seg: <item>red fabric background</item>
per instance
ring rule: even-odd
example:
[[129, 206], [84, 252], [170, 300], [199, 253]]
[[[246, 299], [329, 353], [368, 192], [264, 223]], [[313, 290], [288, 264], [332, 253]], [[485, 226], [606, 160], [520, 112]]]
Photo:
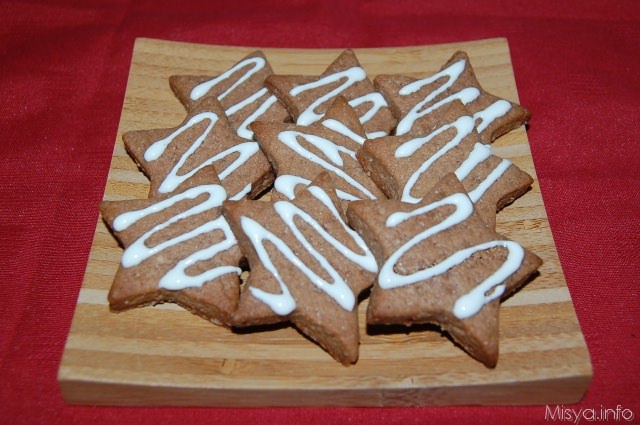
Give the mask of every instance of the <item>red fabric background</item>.
[[316, 48], [373, 47], [439, 43], [495, 37], [508, 37], [521, 101], [535, 113], [528, 132], [536, 168], [561, 261], [593, 361], [594, 379], [586, 397], [576, 408], [594, 409], [624, 407], [632, 410], [640, 422], [639, 314], [638, 273], [640, 266], [640, 146], [640, 3], [633, 1], [512, 1], [426, 2], [422, 0], [326, 1], [131, 1], [4, 1], [0, 3], [0, 310], [0, 423], [117, 423], [379, 423], [544, 422], [545, 406], [519, 407], [226, 409], [182, 408], [114, 408], [65, 406], [56, 383], [56, 374], [81, 283], [106, 178], [123, 99], [134, 39], [140, 36], [201, 43]]

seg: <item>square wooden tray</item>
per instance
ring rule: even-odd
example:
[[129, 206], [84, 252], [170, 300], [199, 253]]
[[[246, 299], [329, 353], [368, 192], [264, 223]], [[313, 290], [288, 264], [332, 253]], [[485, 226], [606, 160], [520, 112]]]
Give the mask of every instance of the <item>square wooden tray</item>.
[[[529, 192], [498, 215], [498, 231], [536, 252], [544, 261], [538, 277], [502, 304], [500, 323], [500, 357], [497, 368], [490, 370], [468, 356], [444, 335], [430, 328], [383, 334], [368, 334], [364, 322], [365, 301], [359, 306], [362, 339], [358, 363], [345, 368], [291, 327], [280, 327], [257, 333], [235, 333], [211, 324], [173, 305], [163, 305], [115, 314], [108, 311], [107, 293], [121, 257], [121, 249], [99, 218], [72, 325], [59, 370], [59, 382], [65, 401], [75, 404], [229, 406], [393, 406], [463, 404], [555, 404], [576, 402], [582, 397], [592, 377], [591, 363], [561, 268], [537, 181]], [[148, 39], [136, 40], [121, 118], [104, 198], [110, 200], [148, 197], [148, 181], [124, 150], [121, 135], [128, 130], [174, 127], [182, 121], [186, 113], [169, 88], [168, 77], [175, 74], [217, 75], [255, 48], [190, 44]], [[370, 78], [381, 72], [423, 75], [436, 71], [458, 49], [467, 51], [481, 84], [487, 91], [514, 101], [519, 101], [506, 39], [493, 39], [451, 44], [394, 48], [354, 49]], [[341, 50], [267, 49], [263, 49], [277, 74], [320, 74]], [[520, 128], [494, 142], [494, 151], [535, 176], [525, 128]]]

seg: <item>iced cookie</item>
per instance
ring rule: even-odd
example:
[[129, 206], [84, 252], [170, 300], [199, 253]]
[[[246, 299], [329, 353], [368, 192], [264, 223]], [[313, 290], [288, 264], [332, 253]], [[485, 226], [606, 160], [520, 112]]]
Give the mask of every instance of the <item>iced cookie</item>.
[[365, 142], [363, 148], [358, 151], [357, 157], [365, 170], [389, 198], [396, 199], [411, 203], [418, 203], [436, 184], [445, 174], [453, 172], [462, 182], [478, 212], [490, 228], [495, 228], [496, 212], [526, 192], [533, 182], [533, 178], [512, 163], [493, 154], [490, 145], [482, 144], [474, 127], [474, 117], [452, 113], [445, 123], [429, 133], [422, 135], [389, 136]]
[[322, 119], [308, 126], [258, 121], [250, 125], [261, 148], [269, 159], [276, 174], [273, 195], [273, 199], [293, 199], [296, 191], [307, 185], [319, 174], [324, 171], [330, 173], [340, 199], [346, 201], [361, 199], [376, 199], [385, 196], [362, 168], [356, 158], [356, 153], [365, 141], [364, 131], [355, 113], [343, 97], [338, 96]]
[[216, 97], [223, 107], [231, 125], [237, 132], [238, 136], [248, 139], [253, 139], [249, 124], [256, 120], [282, 122], [291, 120], [285, 108], [277, 101], [276, 97], [270, 94], [264, 85], [265, 78], [274, 73], [264, 54], [260, 50], [251, 53], [219, 75], [215, 76], [176, 75], [170, 77], [170, 86], [176, 96], [189, 112], [203, 99], [210, 96]]
[[454, 174], [448, 174], [419, 204], [410, 204], [395, 200], [369, 201], [356, 201], [349, 204], [347, 212], [348, 222], [363, 238], [374, 254], [380, 267], [377, 279], [371, 291], [367, 313], [367, 322], [372, 325], [433, 323], [438, 325], [472, 356], [488, 367], [495, 367], [498, 357], [498, 330], [500, 300], [522, 285], [540, 266], [541, 260], [520, 245], [488, 229], [473, 208], [473, 204]]
[[243, 200], [224, 202], [223, 214], [227, 219], [249, 264], [250, 274], [243, 287], [238, 308], [234, 316], [234, 323], [238, 326], [258, 325], [290, 321], [304, 334], [315, 341], [340, 363], [347, 365], [357, 362], [359, 346], [359, 331], [357, 313], [358, 295], [371, 284], [377, 269], [375, 260], [361, 238], [346, 225], [328, 173], [323, 173], [291, 201], [268, 202]]
[[530, 116], [529, 111], [515, 103], [495, 96], [485, 91], [478, 82], [467, 54], [459, 51], [455, 53], [439, 72], [421, 79], [398, 75], [378, 75], [374, 81], [375, 86], [386, 98], [393, 113], [399, 120], [395, 131], [395, 135], [414, 134], [432, 131], [433, 127], [434, 114], [456, 100], [462, 101], [468, 109], [468, 114], [474, 117], [476, 129], [484, 143], [489, 143], [501, 135], [526, 123]]
[[194, 177], [207, 169], [207, 165], [213, 164], [230, 199], [238, 199], [244, 197], [253, 198], [263, 193], [273, 182], [273, 173], [269, 163], [256, 142], [241, 138], [235, 134], [217, 100], [212, 97], [208, 97], [198, 104], [178, 127], [167, 129], [141, 130], [124, 133], [123, 140], [126, 148], [134, 159], [150, 179], [150, 196], [157, 196], [183, 190], [191, 186]]
[[321, 119], [333, 101], [336, 96], [340, 95], [346, 98], [355, 110], [369, 138], [377, 137], [388, 134], [395, 126], [396, 122], [383, 96], [377, 92], [352, 50], [346, 50], [319, 76], [285, 75], [273, 75], [268, 77], [265, 82], [266, 86], [280, 101], [287, 109], [294, 120], [299, 125], [309, 125]]
[[160, 198], [101, 202], [100, 209], [103, 219], [124, 248], [121, 262], [108, 295], [111, 311], [121, 311], [136, 307], [166, 302], [174, 302], [214, 323], [230, 326], [233, 312], [237, 306], [239, 295], [241, 254], [234, 237], [224, 218], [220, 214], [220, 207], [226, 196], [224, 189], [218, 184], [202, 184], [173, 195]]

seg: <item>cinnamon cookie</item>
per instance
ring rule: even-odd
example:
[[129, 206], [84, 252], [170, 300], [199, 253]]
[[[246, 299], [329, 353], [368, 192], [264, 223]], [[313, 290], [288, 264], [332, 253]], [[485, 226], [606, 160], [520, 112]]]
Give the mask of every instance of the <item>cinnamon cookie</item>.
[[256, 120], [281, 122], [290, 121], [288, 112], [267, 89], [264, 85], [265, 79], [274, 72], [263, 52], [258, 50], [249, 54], [221, 74], [216, 76], [175, 75], [170, 77], [170, 86], [176, 96], [189, 112], [204, 98], [212, 96], [218, 99], [228, 118], [230, 124], [236, 131], [238, 136], [251, 140], [253, 136], [248, 124]]
[[276, 174], [276, 178], [274, 186], [273, 199], [293, 199], [298, 188], [306, 186], [319, 174], [324, 171], [329, 172], [337, 189], [338, 197], [344, 201], [360, 199], [376, 199], [385, 196], [362, 168], [356, 158], [356, 151], [360, 149], [365, 140], [365, 133], [355, 113], [343, 97], [338, 96], [321, 120], [308, 126], [268, 122], [256, 122], [251, 125], [258, 143], [270, 161]]
[[362, 240], [345, 222], [328, 173], [323, 173], [291, 201], [264, 202], [244, 200], [224, 202], [223, 214], [227, 219], [249, 263], [250, 273], [242, 292], [238, 308], [234, 316], [236, 326], [248, 326], [290, 321], [303, 333], [316, 342], [338, 361], [345, 365], [353, 364], [358, 359], [359, 331], [357, 312], [358, 294], [371, 285], [377, 269], [375, 260]]
[[145, 130], [127, 132], [123, 136], [125, 147], [150, 179], [150, 196], [157, 196], [183, 190], [191, 186], [193, 178], [207, 169], [208, 165], [213, 164], [222, 183], [231, 199], [238, 199], [244, 197], [253, 198], [263, 193], [273, 182], [273, 173], [267, 159], [260, 150], [256, 142], [238, 137], [230, 126], [226, 117], [218, 101], [212, 97], [208, 97], [198, 104], [177, 128]]
[[357, 154], [357, 158], [367, 173], [389, 198], [417, 204], [426, 195], [445, 174], [453, 172], [462, 182], [478, 212], [490, 228], [495, 228], [496, 212], [527, 191], [533, 181], [532, 177], [507, 160], [493, 154], [490, 145], [482, 144], [475, 128], [473, 116], [460, 115], [465, 109], [460, 102], [454, 102], [447, 110], [452, 114], [444, 114], [440, 119], [442, 124], [434, 130], [423, 135], [390, 136], [366, 141]]
[[220, 207], [226, 196], [223, 187], [216, 183], [198, 185], [176, 194], [159, 198], [101, 202], [100, 209], [103, 219], [125, 249], [108, 296], [112, 311], [121, 311], [136, 307], [166, 302], [174, 302], [214, 323], [230, 326], [233, 312], [237, 306], [241, 271], [239, 267], [242, 256], [231, 231], [224, 218], [220, 214]]
[[530, 112], [516, 103], [495, 96], [485, 91], [478, 82], [467, 54], [460, 51], [455, 53], [439, 72], [421, 79], [398, 75], [378, 75], [374, 81], [375, 86], [386, 98], [392, 111], [399, 121], [395, 131], [395, 135], [418, 134], [433, 131], [433, 120], [438, 118], [433, 116], [440, 109], [445, 108], [453, 101], [461, 101], [468, 109], [468, 114], [474, 117], [476, 130], [480, 135], [483, 143], [489, 143], [501, 135], [524, 124], [530, 117]]
[[345, 50], [320, 76], [284, 75], [273, 75], [268, 77], [265, 82], [266, 86], [280, 101], [287, 109], [296, 123], [300, 125], [309, 125], [321, 119], [333, 101], [336, 96], [340, 95], [346, 98], [355, 110], [369, 138], [378, 137], [389, 134], [395, 126], [396, 122], [383, 96], [377, 92], [359, 62], [353, 50]]
[[495, 367], [498, 356], [498, 321], [500, 300], [520, 286], [541, 265], [541, 260], [520, 245], [488, 229], [475, 210], [465, 190], [453, 174], [448, 174], [419, 204], [408, 204], [398, 200], [356, 201], [349, 204], [347, 212], [348, 222], [364, 239], [376, 257], [380, 270], [370, 296], [366, 321], [373, 325], [434, 323], [446, 331], [472, 356], [488, 367]]

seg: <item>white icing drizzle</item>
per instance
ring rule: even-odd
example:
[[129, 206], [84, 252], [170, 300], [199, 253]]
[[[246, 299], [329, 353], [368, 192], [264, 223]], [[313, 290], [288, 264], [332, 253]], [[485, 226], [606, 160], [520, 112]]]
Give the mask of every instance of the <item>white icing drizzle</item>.
[[309, 125], [317, 121], [323, 117], [323, 114], [319, 114], [315, 112], [318, 106], [333, 98], [346, 89], [357, 82], [366, 79], [366, 74], [363, 68], [359, 67], [353, 67], [346, 70], [330, 74], [322, 78], [315, 81], [297, 86], [290, 90], [290, 95], [296, 96], [308, 90], [314, 89], [326, 85], [331, 84], [344, 78], [347, 78], [342, 84], [317, 99], [304, 111], [300, 115], [297, 120], [297, 125]]
[[507, 259], [498, 269], [469, 292], [458, 298], [454, 303], [453, 312], [455, 316], [461, 319], [465, 319], [474, 315], [482, 309], [484, 305], [499, 297], [504, 293], [505, 287], [504, 281], [518, 269], [522, 263], [524, 256], [524, 249], [517, 243], [506, 240], [496, 240], [483, 243], [460, 250], [434, 265], [408, 275], [401, 275], [395, 272], [395, 266], [404, 255], [419, 243], [433, 236], [466, 220], [473, 212], [472, 202], [465, 194], [457, 193], [443, 199], [408, 212], [400, 212], [390, 215], [386, 222], [386, 227], [394, 227], [411, 218], [448, 205], [454, 206], [456, 210], [441, 222], [418, 233], [394, 252], [382, 266], [378, 278], [378, 284], [383, 289], [390, 289], [413, 284], [430, 279], [444, 273], [467, 260], [475, 253], [497, 247], [505, 248], [508, 252]]
[[348, 102], [351, 107], [354, 108], [358, 107], [360, 105], [368, 102], [372, 104], [371, 108], [365, 112], [362, 116], [359, 117], [360, 122], [364, 124], [372, 119], [378, 112], [381, 108], [389, 106], [382, 95], [378, 92], [372, 92], [353, 99]]
[[186, 273], [186, 269], [190, 266], [200, 261], [206, 261], [212, 259], [219, 253], [228, 250], [237, 244], [233, 234], [224, 217], [221, 216], [207, 224], [207, 231], [211, 232], [218, 230], [222, 231], [224, 235], [224, 239], [218, 243], [193, 253], [178, 262], [176, 266], [170, 270], [159, 280], [159, 287], [171, 290], [178, 290], [191, 287], [200, 287], [204, 284], [226, 274], [233, 274], [240, 275], [242, 271], [239, 267], [227, 265], [219, 266], [209, 269], [199, 275], [191, 276]]
[[[419, 111], [428, 103], [444, 92], [456, 82], [466, 67], [466, 60], [461, 60], [454, 63], [448, 67], [429, 77], [415, 81], [406, 85], [399, 90], [399, 94], [403, 96], [412, 94], [418, 91], [424, 86], [431, 84], [443, 77], [447, 77], [446, 82], [430, 93], [409, 112], [398, 124], [396, 131], [396, 135], [401, 135], [409, 132], [416, 120], [427, 113], [418, 114]], [[427, 111], [435, 109], [432, 107], [427, 109]]]
[[[412, 190], [424, 172], [440, 158], [460, 144], [465, 137], [472, 133], [474, 126], [475, 118], [464, 116], [457, 119], [454, 123], [445, 125], [426, 136], [409, 140], [398, 147], [395, 152], [395, 158], [404, 158], [411, 155], [438, 135], [451, 128], [456, 128], [457, 132], [454, 137], [416, 169], [407, 181], [402, 192], [401, 200], [405, 202], [414, 203], [420, 202], [421, 198], [417, 198], [411, 195]], [[454, 172], [459, 180], [463, 180], [481, 163], [492, 155], [491, 147], [477, 142], [467, 157]], [[469, 196], [474, 203], [478, 201], [491, 186], [504, 174], [511, 164], [509, 160], [503, 159], [474, 189], [469, 192]]]
[[161, 157], [168, 145], [175, 140], [175, 138], [193, 126], [208, 119], [209, 123], [206, 128], [196, 139], [192, 144], [184, 153], [160, 185], [158, 189], [159, 193], [169, 193], [173, 191], [182, 183], [203, 168], [230, 155], [238, 153], [238, 156], [224, 169], [218, 171], [220, 180], [223, 180], [245, 163], [255, 154], [260, 150], [257, 142], [249, 141], [237, 144], [209, 158], [185, 174], [178, 176], [178, 172], [190, 156], [195, 153], [202, 144], [214, 127], [218, 120], [217, 114], [210, 112], [202, 112], [189, 119], [186, 124], [180, 127], [166, 137], [153, 143], [144, 153], [144, 159], [149, 162], [156, 160]]
[[387, 136], [388, 134], [387, 132], [383, 131], [377, 131], [375, 132], [367, 133], [367, 138], [370, 139], [374, 139]]
[[[307, 134], [299, 131], [287, 130], [278, 134], [278, 140], [280, 141], [302, 157], [318, 165], [340, 177], [348, 184], [359, 191], [370, 199], [375, 199], [375, 195], [371, 193], [368, 189], [348, 174], [341, 168], [344, 163], [341, 156], [341, 152], [356, 160], [355, 152], [345, 147], [335, 144], [329, 140], [319, 136], [311, 134]], [[302, 146], [296, 138], [300, 137], [320, 150], [328, 158], [329, 162]]]
[[[292, 201], [295, 197], [295, 188], [300, 185], [307, 187], [312, 181], [299, 176], [291, 175], [281, 175], [274, 181], [274, 189]], [[361, 199], [351, 194], [338, 189], [336, 189], [336, 194], [340, 200], [353, 201]]]
[[144, 157], [145, 161], [150, 162], [156, 160], [161, 157], [168, 145], [177, 137], [185, 131], [197, 124], [208, 119], [209, 123], [205, 130], [196, 140], [194, 144], [200, 145], [215, 125], [219, 118], [218, 115], [212, 112], [203, 112], [194, 116], [187, 121], [187, 123], [177, 129], [172, 133], [166, 137], [157, 141], [150, 145], [144, 153]]
[[[416, 120], [430, 113], [444, 105], [455, 100], [461, 100], [465, 105], [474, 101], [480, 96], [480, 92], [478, 88], [474, 87], [467, 87], [437, 102], [433, 105], [423, 110], [424, 106], [453, 86], [463, 72], [466, 66], [466, 60], [463, 59], [456, 62], [439, 72], [427, 78], [415, 81], [403, 87], [398, 91], [401, 96], [413, 94], [426, 85], [434, 83], [440, 78], [447, 77], [447, 80], [440, 86], [431, 92], [421, 101], [416, 104], [402, 120], [398, 123], [395, 134], [400, 135], [408, 133], [412, 128]], [[474, 114], [474, 119], [478, 121], [476, 129], [479, 133], [483, 132], [486, 128], [498, 118], [502, 117], [512, 108], [512, 104], [504, 99], [499, 99], [483, 110], [479, 111]]]
[[[208, 91], [221, 82], [231, 77], [233, 73], [247, 66], [251, 66], [235, 83], [216, 98], [221, 100], [249, 79], [251, 76], [265, 67], [266, 61], [260, 57], [254, 57], [243, 60], [222, 74], [212, 79], [202, 83], [193, 88], [190, 94], [191, 100], [197, 100], [203, 97]], [[253, 132], [247, 127], [261, 116], [273, 105], [277, 102], [277, 97], [270, 95], [240, 124], [236, 131], [239, 136], [249, 140], [253, 139]], [[263, 87], [239, 102], [230, 106], [224, 111], [229, 118], [246, 107], [256, 102], [268, 92], [267, 88]]]
[[[473, 149], [463, 163], [456, 169], [455, 173], [459, 180], [464, 180], [471, 172], [479, 164], [490, 157], [492, 153], [490, 146], [480, 143], [476, 143]], [[507, 158], [502, 160], [476, 188], [475, 188], [468, 193], [469, 197], [475, 204], [484, 194], [506, 171], [510, 167], [511, 163]]]
[[255, 220], [245, 216], [242, 217], [240, 223], [244, 233], [248, 236], [260, 259], [265, 268], [272, 274], [279, 284], [281, 292], [277, 294], [270, 293], [258, 288], [253, 287], [249, 288], [253, 296], [265, 303], [278, 315], [287, 315], [296, 309], [296, 302], [280, 275], [278, 269], [269, 256], [264, 244], [265, 240], [280, 251], [284, 258], [301, 271], [313, 285], [322, 290], [344, 309], [352, 312], [356, 300], [355, 295], [341, 276], [324, 256], [309, 242], [298, 228], [295, 222], [296, 217], [305, 222], [344, 257], [358, 266], [368, 271], [377, 272], [377, 265], [373, 256], [359, 235], [348, 227], [333, 204], [328, 194], [318, 186], [309, 186], [308, 191], [324, 205], [347, 233], [351, 236], [363, 253], [354, 252], [335, 238], [323, 228], [322, 224], [306, 212], [290, 202], [286, 201], [279, 201], [274, 204], [275, 210], [294, 236], [326, 272], [330, 277], [329, 281], [318, 275], [294, 253], [286, 243]]
[[464, 180], [473, 170], [475, 167], [485, 160], [489, 158], [492, 154], [492, 150], [490, 146], [479, 143], [475, 143], [474, 147], [468, 156], [460, 165], [456, 170], [455, 173], [457, 177], [460, 181]]
[[248, 183], [243, 189], [236, 194], [228, 198], [231, 200], [238, 200], [242, 199], [251, 191], [252, 187], [251, 183]]
[[166, 199], [153, 204], [150, 206], [141, 210], [125, 212], [117, 216], [114, 220], [112, 224], [113, 229], [118, 232], [125, 230], [138, 221], [150, 215], [170, 207], [180, 201], [187, 199], [194, 199], [204, 193], [209, 193], [208, 199], [204, 202], [191, 208], [174, 219], [176, 221], [189, 215], [194, 215], [215, 207], [219, 207], [226, 197], [226, 193], [222, 187], [218, 185], [202, 185], [190, 189]]
[[485, 305], [501, 296], [505, 292], [506, 286], [503, 282], [516, 271], [521, 265], [524, 258], [524, 250], [521, 245], [515, 242], [506, 240], [496, 240], [474, 246], [458, 252], [454, 255], [458, 257], [453, 261], [458, 261], [463, 258], [470, 258], [474, 253], [497, 247], [505, 248], [508, 252], [506, 261], [492, 274], [466, 294], [460, 297], [455, 301], [453, 311], [455, 316], [461, 319], [469, 318], [479, 312]]
[[463, 72], [466, 66], [466, 60], [462, 59], [452, 64], [448, 67], [429, 77], [415, 81], [402, 87], [399, 91], [399, 95], [409, 95], [418, 91], [425, 86], [433, 83], [443, 77], [448, 77], [447, 81], [441, 86], [430, 94], [427, 101], [431, 100], [446, 90], [454, 84]]
[[424, 162], [415, 170], [406, 183], [403, 189], [401, 198], [402, 202], [417, 203], [422, 199], [411, 196], [411, 191], [423, 173], [442, 156], [455, 147], [467, 136], [473, 131], [474, 123], [473, 118], [466, 116], [458, 118], [454, 123], [445, 125], [426, 136], [409, 140], [398, 147], [395, 152], [395, 158], [402, 158], [410, 156], [425, 144], [429, 142], [438, 135], [451, 128], [456, 128], [456, 135], [434, 154]]
[[235, 245], [236, 241], [226, 221], [221, 217], [207, 222], [188, 232], [162, 242], [152, 247], [147, 246], [146, 241], [155, 234], [165, 229], [176, 222], [220, 206], [226, 198], [225, 190], [219, 185], [203, 185], [192, 188], [140, 210], [122, 213], [114, 219], [112, 226], [117, 231], [123, 231], [141, 219], [169, 208], [179, 202], [188, 199], [194, 199], [206, 193], [208, 198], [201, 202], [155, 226], [141, 236], [126, 248], [121, 259], [122, 267], [129, 268], [137, 265], [168, 248], [202, 235], [219, 230], [223, 232], [225, 238], [220, 242], [193, 253], [179, 261], [177, 265], [166, 273], [159, 281], [159, 286], [167, 289], [176, 290], [192, 287], [199, 287], [205, 283], [225, 274], [232, 273], [241, 274], [240, 268], [233, 266], [220, 266], [209, 270], [196, 276], [189, 276], [184, 272], [188, 267], [196, 262], [209, 260], [219, 253], [229, 249]]
[[503, 99], [501, 99], [493, 103], [489, 106], [483, 110], [479, 111], [474, 114], [474, 119], [481, 121], [477, 125], [476, 130], [481, 133], [492, 123], [497, 119], [507, 114], [512, 107], [511, 103]]
[[[319, 106], [332, 99], [354, 84], [367, 78], [366, 74], [363, 68], [359, 67], [353, 67], [346, 70], [327, 75], [315, 81], [297, 86], [290, 90], [290, 96], [296, 96], [306, 91], [318, 88], [345, 79], [341, 84], [318, 98], [305, 110], [300, 114], [296, 122], [299, 125], [309, 125], [321, 119], [325, 115], [315, 112]], [[380, 93], [376, 92], [372, 92], [351, 100], [348, 103], [353, 107], [366, 103], [371, 103], [371, 108], [365, 111], [359, 118], [360, 122], [363, 124], [373, 118], [381, 108], [388, 106], [386, 101]]]
[[295, 197], [295, 188], [300, 185], [307, 187], [312, 181], [299, 176], [291, 175], [281, 175], [276, 178], [274, 185], [274, 190], [277, 192], [282, 194], [292, 201]]
[[[257, 120], [261, 116], [273, 105], [277, 102], [277, 98], [272, 95], [265, 99], [265, 101], [238, 126], [237, 132], [238, 136], [249, 140], [253, 140], [253, 133], [249, 128], [249, 124]], [[229, 108], [224, 112], [230, 117], [235, 113], [242, 109], [246, 106], [251, 104], [264, 95], [269, 91], [265, 88], [263, 88], [258, 91], [244, 100]]]
[[228, 89], [218, 96], [219, 101], [225, 97], [236, 88], [265, 66], [266, 62], [262, 57], [251, 57], [251, 58], [247, 58], [239, 62], [222, 74], [212, 79], [202, 83], [193, 88], [190, 94], [191, 100], [197, 100], [201, 98], [212, 88], [221, 82], [229, 78], [232, 74], [248, 65], [252, 67], [233, 84]]
[[396, 135], [402, 135], [408, 133], [413, 127], [415, 121], [422, 117], [427, 115], [444, 105], [459, 99], [465, 105], [473, 101], [480, 95], [480, 91], [476, 88], [472, 87], [468, 87], [454, 94], [450, 95], [435, 103], [431, 106], [423, 110], [420, 109], [427, 103], [423, 101], [418, 103], [398, 124], [396, 128]]
[[366, 139], [353, 131], [343, 123], [334, 119], [327, 119], [322, 121], [322, 125], [327, 128], [344, 136], [347, 137], [360, 145], [363, 145]]
[[235, 104], [228, 107], [225, 111], [225, 113], [228, 117], [238, 112], [248, 105], [254, 102], [261, 97], [269, 91], [263, 87], [246, 98]]

